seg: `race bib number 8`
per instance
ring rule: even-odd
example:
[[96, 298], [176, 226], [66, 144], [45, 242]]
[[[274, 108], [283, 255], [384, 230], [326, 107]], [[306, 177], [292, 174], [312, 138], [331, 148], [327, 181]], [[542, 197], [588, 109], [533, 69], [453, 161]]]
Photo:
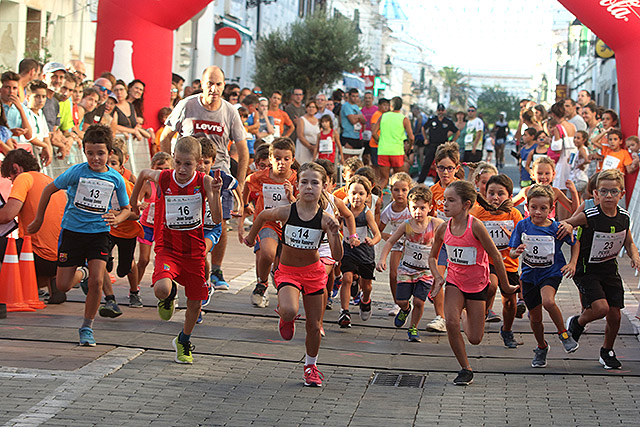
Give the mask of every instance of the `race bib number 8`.
[[447, 245], [446, 248], [448, 257], [448, 261], [456, 264], [465, 265], [472, 265], [476, 264], [477, 254], [477, 248], [473, 247], [461, 247], [451, 246]]
[[404, 251], [402, 261], [402, 265], [416, 270], [424, 270], [428, 269], [428, 258], [431, 250], [431, 246], [419, 244], [414, 242], [404, 241]]
[[525, 245], [525, 249], [523, 255], [523, 262], [533, 268], [542, 268], [551, 266], [554, 262], [555, 248], [555, 239], [553, 236], [545, 235], [528, 235], [524, 233], [522, 235], [522, 241]]
[[115, 186], [112, 182], [98, 179], [88, 178], [80, 178], [74, 200], [74, 206], [83, 211], [96, 214], [104, 214], [108, 212], [111, 199]]
[[323, 234], [323, 230], [314, 229], [287, 224], [286, 224], [284, 232], [284, 243], [289, 246], [296, 248], [303, 249], [317, 250], [319, 248]]
[[166, 223], [168, 228], [174, 230], [191, 230], [202, 226], [202, 194], [195, 194], [193, 195], [165, 196], [165, 205]]
[[607, 233], [595, 231], [593, 236], [592, 247], [590, 252], [589, 261], [591, 263], [601, 263], [609, 260], [615, 258], [623, 247], [626, 236], [626, 230], [615, 233]]
[[508, 246], [510, 238], [510, 234], [514, 228], [513, 221], [485, 221], [484, 224], [488, 231], [498, 250], [506, 249]]
[[290, 204], [288, 199], [283, 185], [277, 184], [263, 184], [263, 191], [264, 209], [269, 209], [281, 206], [286, 206]]

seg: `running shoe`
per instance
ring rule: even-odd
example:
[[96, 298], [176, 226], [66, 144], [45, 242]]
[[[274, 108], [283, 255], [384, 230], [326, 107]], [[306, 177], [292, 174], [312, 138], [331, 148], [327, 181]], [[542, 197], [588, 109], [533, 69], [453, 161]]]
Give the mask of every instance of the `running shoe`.
[[143, 304], [142, 299], [139, 293], [137, 294], [129, 294], [129, 307], [132, 308], [142, 308]]
[[473, 373], [471, 370], [463, 369], [458, 372], [458, 373], [457, 377], [453, 380], [454, 385], [462, 386], [466, 386], [470, 385], [473, 381]]
[[88, 283], [89, 271], [87, 267], [83, 266], [77, 269], [77, 271], [81, 271], [83, 276], [79, 284], [83, 293], [88, 296]]
[[351, 326], [351, 316], [349, 311], [342, 309], [338, 319], [338, 324], [339, 324], [341, 328], [350, 328]]
[[526, 311], [526, 305], [523, 299], [518, 299], [516, 309], [516, 317], [519, 318], [523, 318], [523, 316]]
[[388, 315], [391, 316], [398, 316], [396, 315], [400, 312], [400, 308], [397, 304], [393, 304], [395, 305], [390, 309], [389, 308]]
[[175, 351], [176, 351], [175, 362], [182, 364], [192, 364], [194, 359], [193, 358], [192, 351], [196, 348], [189, 341], [186, 343], [180, 343], [177, 336], [172, 341], [172, 345]]
[[115, 318], [123, 314], [121, 310], [115, 300], [107, 300], [99, 309], [99, 315], [102, 317]]
[[[66, 302], [67, 298], [66, 293], [58, 291], [49, 296], [46, 300], [47, 305], [48, 304], [60, 304]], [[47, 295], [49, 295], [48, 292]]]
[[567, 331], [576, 343], [584, 331], [586, 329], [578, 323], [579, 315], [575, 315], [567, 318], [566, 325]]
[[253, 305], [260, 308], [264, 308], [268, 306], [269, 302], [268, 294], [267, 285], [261, 283], [257, 283], [252, 293], [251, 297], [251, 301]]
[[518, 344], [514, 337], [513, 331], [503, 331], [502, 326], [500, 329], [500, 335], [503, 340], [505, 347], [510, 348], [517, 348]]
[[208, 305], [211, 301], [212, 297], [214, 293], [214, 286], [210, 283], [206, 282], [205, 285], [207, 288], [207, 298], [202, 300], [202, 304], [201, 307], [204, 307]]
[[111, 281], [111, 284], [115, 284], [116, 280], [117, 280], [114, 274], [110, 273], [108, 273], [109, 277]]
[[407, 311], [400, 309], [396, 316], [394, 320], [394, 323], [397, 328], [400, 328], [404, 326], [412, 308], [410, 304], [407, 310]]
[[616, 357], [616, 355], [613, 349], [609, 349], [601, 348], [600, 353], [599, 362], [603, 365], [604, 369], [610, 370], [613, 369], [621, 369], [622, 365], [620, 361]]
[[321, 337], [325, 337], [325, 332], [323, 327], [321, 327], [320, 330]]
[[164, 300], [159, 300], [157, 306], [159, 315], [162, 320], [169, 321], [173, 315], [175, 311], [176, 303], [176, 298], [168, 298]]
[[497, 314], [492, 310], [488, 310], [488, 312], [485, 319], [486, 322], [492, 322], [490, 323], [497, 322], [501, 322], [502, 320], [501, 316]]
[[432, 321], [428, 323], [426, 327], [426, 331], [431, 332], [438, 332], [442, 333], [446, 332], [446, 323], [444, 318], [438, 315]]
[[294, 336], [295, 332], [295, 320], [299, 319], [301, 315], [296, 315], [293, 320], [289, 321], [284, 321], [281, 317], [279, 320], [279, 326], [278, 324], [280, 334], [283, 339], [287, 341], [291, 340]]
[[84, 346], [96, 346], [96, 341], [95, 341], [92, 328], [88, 327], [81, 327], [79, 330], [79, 345]]
[[201, 310], [198, 315], [198, 317], [196, 321], [196, 324], [202, 324], [203, 322], [203, 314], [204, 314]]
[[371, 310], [371, 298], [368, 303], [363, 303], [365, 302], [360, 301], [359, 305], [360, 309], [360, 316], [363, 321], [366, 321], [370, 319], [372, 313]]
[[571, 336], [567, 331], [565, 331], [559, 334], [558, 335], [558, 336], [563, 345], [565, 353], [572, 353], [576, 351], [579, 347], [579, 345]]
[[411, 342], [421, 342], [421, 341], [418, 330], [416, 326], [411, 326], [408, 330], [408, 341]]
[[304, 365], [304, 386], [313, 387], [322, 387], [322, 381], [324, 378], [323, 374], [320, 372], [315, 364], [311, 365]]
[[218, 290], [229, 290], [230, 286], [229, 285], [225, 280], [223, 276], [223, 273], [221, 269], [217, 269], [211, 273], [210, 279], [213, 286], [213, 289]]
[[354, 297], [353, 298], [350, 303], [352, 305], [359, 305], [361, 301], [361, 293], [359, 293]]
[[533, 351], [534, 353], [534, 357], [531, 364], [532, 368], [542, 368], [547, 366], [547, 354], [550, 347], [547, 342], [547, 346], [543, 349], [536, 346]]
[[332, 310], [333, 301], [332, 297], [328, 297], [326, 305], [326, 310]]
[[332, 298], [334, 298], [338, 295], [340, 287], [341, 287], [342, 283], [342, 276], [339, 276], [334, 279], [333, 287], [331, 295]]
[[358, 276], [354, 274], [353, 277], [353, 279], [351, 287], [351, 297], [355, 299], [359, 294], [359, 276]]

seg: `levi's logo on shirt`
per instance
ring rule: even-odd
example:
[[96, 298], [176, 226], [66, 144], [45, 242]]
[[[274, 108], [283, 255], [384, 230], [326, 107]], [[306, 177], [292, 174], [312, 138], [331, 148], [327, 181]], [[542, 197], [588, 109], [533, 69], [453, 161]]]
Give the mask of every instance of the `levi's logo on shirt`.
[[202, 120], [193, 120], [193, 125], [194, 133], [215, 134], [213, 135], [223, 136], [224, 130], [224, 125], [217, 122]]

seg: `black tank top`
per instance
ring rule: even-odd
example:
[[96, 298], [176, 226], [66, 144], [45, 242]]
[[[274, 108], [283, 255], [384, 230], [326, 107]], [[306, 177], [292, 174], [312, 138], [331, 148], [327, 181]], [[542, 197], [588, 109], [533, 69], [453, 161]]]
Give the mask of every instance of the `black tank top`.
[[307, 221], [300, 219], [297, 210], [297, 203], [292, 203], [289, 216], [283, 228], [283, 243], [288, 246], [296, 249], [317, 250], [319, 247], [324, 233], [322, 229], [322, 225], [323, 209], [319, 207], [317, 213], [311, 220]]

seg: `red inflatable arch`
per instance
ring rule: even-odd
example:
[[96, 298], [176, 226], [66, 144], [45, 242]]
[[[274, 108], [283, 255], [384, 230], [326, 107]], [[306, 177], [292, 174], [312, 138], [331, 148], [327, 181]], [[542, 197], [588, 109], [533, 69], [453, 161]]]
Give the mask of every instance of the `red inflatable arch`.
[[169, 104], [173, 55], [173, 31], [199, 12], [213, 0], [100, 0], [98, 8], [95, 54], [95, 71], [96, 77], [102, 72], [112, 70], [114, 40], [129, 40], [133, 42], [133, 52], [132, 63], [135, 77], [146, 83], [145, 100], [145, 114], [147, 122], [157, 129], [159, 124], [156, 117], [159, 109]]

